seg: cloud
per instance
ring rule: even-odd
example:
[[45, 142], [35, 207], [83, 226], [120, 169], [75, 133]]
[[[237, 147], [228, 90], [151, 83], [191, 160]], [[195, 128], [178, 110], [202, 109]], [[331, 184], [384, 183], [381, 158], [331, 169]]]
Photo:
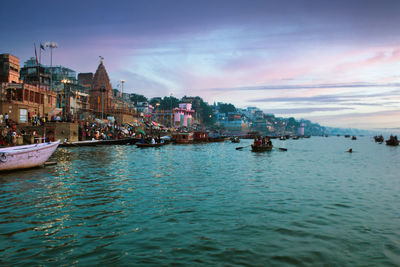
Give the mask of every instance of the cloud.
[[392, 90], [392, 91], [380, 93], [368, 94], [363, 94], [341, 95], [336, 94], [334, 95], [319, 95], [308, 97], [273, 97], [269, 98], [253, 99], [247, 101], [251, 102], [283, 102], [306, 103], [312, 102], [321, 103], [340, 103], [365, 99], [380, 97], [392, 96], [396, 95], [396, 96], [400, 95], [400, 90]]
[[314, 89], [320, 89], [355, 88], [372, 88], [372, 87], [376, 88], [381, 87], [379, 88], [386, 87], [400, 87], [400, 83], [395, 83], [377, 84], [367, 83], [356, 82], [352, 83], [338, 83], [326, 84], [304, 85], [299, 84], [295, 85], [277, 85], [247, 86], [240, 87], [224, 88], [211, 88], [207, 90], [222, 91], [252, 91], [275, 90], [291, 90]]
[[316, 112], [333, 111], [352, 110], [353, 110], [353, 108], [343, 107], [323, 107], [319, 108], [317, 107], [315, 108], [299, 108], [275, 109], [264, 109], [264, 112], [268, 114], [272, 113], [281, 114], [306, 114]]

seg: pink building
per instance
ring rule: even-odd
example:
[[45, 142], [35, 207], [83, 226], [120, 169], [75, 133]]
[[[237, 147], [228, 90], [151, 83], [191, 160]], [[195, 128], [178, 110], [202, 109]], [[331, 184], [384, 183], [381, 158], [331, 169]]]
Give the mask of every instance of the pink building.
[[182, 127], [189, 127], [192, 123], [192, 115], [193, 115], [195, 111], [190, 108], [192, 108], [192, 104], [190, 103], [181, 103], [183, 104], [179, 104], [179, 108], [175, 108], [173, 109], [174, 117], [174, 126], [177, 127], [181, 126]]

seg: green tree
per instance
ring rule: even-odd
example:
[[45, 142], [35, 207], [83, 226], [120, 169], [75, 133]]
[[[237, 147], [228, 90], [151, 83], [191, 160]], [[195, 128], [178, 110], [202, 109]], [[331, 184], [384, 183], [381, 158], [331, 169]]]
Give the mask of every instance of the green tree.
[[222, 113], [228, 114], [228, 112], [236, 112], [236, 109], [234, 105], [229, 103], [220, 103], [218, 104], [219, 112]]
[[134, 102], [136, 104], [139, 102], [147, 102], [148, 100], [145, 96], [138, 94], [131, 94], [130, 98], [132, 102]]

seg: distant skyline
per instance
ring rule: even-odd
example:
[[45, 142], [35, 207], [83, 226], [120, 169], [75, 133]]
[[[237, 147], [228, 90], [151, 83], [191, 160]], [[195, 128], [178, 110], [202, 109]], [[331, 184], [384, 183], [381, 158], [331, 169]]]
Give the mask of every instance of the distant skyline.
[[[119, 80], [125, 80], [124, 92], [143, 94], [148, 97], [173, 95], [179, 98], [183, 96], [200, 96], [211, 104], [215, 102], [228, 102], [238, 107], [257, 106], [267, 113], [273, 113], [277, 116], [303, 118], [331, 127], [353, 128], [400, 131], [400, 1], [394, 0], [370, 1], [322, 1], [312, 0], [274, 1], [242, 0], [194, 1], [188, 0], [104, 1], [48, 1], [39, 1], [5, 1], [0, 10], [1, 35], [0, 53], [10, 53], [20, 58], [21, 64], [34, 55], [34, 43], [50, 41], [57, 42], [59, 46], [53, 52], [53, 64], [66, 66], [78, 72], [95, 72], [99, 62], [99, 56], [104, 57], [104, 63], [114, 88], [119, 88]], [[42, 54], [42, 64], [50, 64], [49, 51]]]

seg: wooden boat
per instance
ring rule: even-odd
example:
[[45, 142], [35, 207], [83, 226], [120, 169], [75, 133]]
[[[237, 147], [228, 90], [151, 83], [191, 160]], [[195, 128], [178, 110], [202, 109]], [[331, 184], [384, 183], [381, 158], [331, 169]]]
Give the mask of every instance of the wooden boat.
[[227, 138], [226, 136], [225, 136], [218, 136], [214, 137], [208, 137], [208, 142], [223, 142], [228, 139]]
[[271, 151], [273, 147], [273, 145], [265, 145], [259, 146], [251, 145], [252, 149], [252, 152], [260, 152]]
[[351, 140], [357, 140], [356, 136], [352, 136]]
[[59, 140], [55, 142], [42, 143], [30, 145], [9, 147], [0, 149], [0, 171], [7, 171], [21, 169], [31, 168], [40, 166], [44, 164], [54, 152], [57, 148], [60, 142]]
[[89, 146], [108, 145], [117, 145], [134, 144], [140, 140], [141, 139], [131, 137], [131, 138], [116, 139], [108, 140], [89, 140], [73, 142], [68, 142], [62, 143], [61, 142], [60, 147], [78, 147]]
[[145, 143], [136, 143], [136, 146], [140, 148], [156, 147], [160, 147], [165, 145], [165, 143], [157, 143], [153, 144]]
[[375, 142], [380, 143], [382, 143], [384, 141], [384, 137], [381, 135], [379, 136], [374, 136], [374, 138]]
[[91, 146], [95, 146], [100, 144], [101, 142], [101, 140], [85, 140], [85, 141], [67, 142], [62, 143], [58, 146], [63, 147], [76, 147]]
[[399, 144], [399, 139], [398, 141], [397, 136], [390, 136], [390, 139], [386, 140], [386, 145], [393, 146], [398, 146]]
[[195, 131], [194, 134], [194, 143], [198, 143], [207, 142], [208, 140], [208, 132], [204, 131]]
[[231, 140], [232, 143], [240, 143], [240, 141], [239, 137], [232, 137]]
[[174, 143], [179, 144], [188, 144], [193, 143], [194, 139], [194, 135], [193, 132], [179, 132], [174, 134], [172, 140], [173, 138]]
[[132, 143], [135, 143], [139, 140], [136, 138], [123, 138], [121, 139], [117, 139], [103, 140], [99, 140], [101, 141], [100, 145], [124, 145]]

